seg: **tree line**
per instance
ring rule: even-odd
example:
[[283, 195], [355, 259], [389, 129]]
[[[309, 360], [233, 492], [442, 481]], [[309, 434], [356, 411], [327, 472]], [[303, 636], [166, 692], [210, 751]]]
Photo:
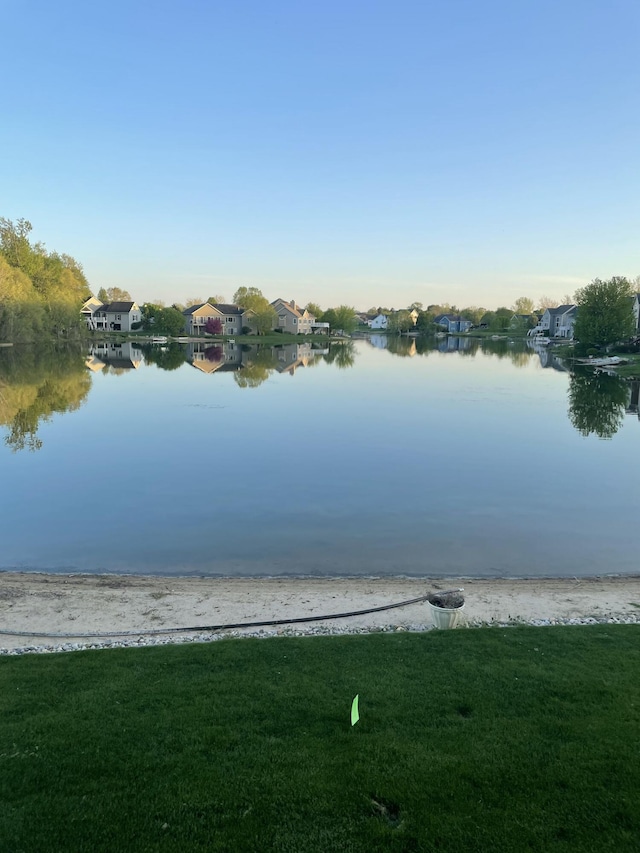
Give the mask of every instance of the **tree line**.
[[73, 339], [82, 336], [84, 328], [80, 308], [91, 292], [81, 264], [68, 254], [50, 253], [42, 242], [32, 243], [29, 236], [33, 226], [27, 219], [20, 219], [16, 222], [0, 217], [0, 340], [22, 342], [27, 342], [46, 337], [61, 339]]

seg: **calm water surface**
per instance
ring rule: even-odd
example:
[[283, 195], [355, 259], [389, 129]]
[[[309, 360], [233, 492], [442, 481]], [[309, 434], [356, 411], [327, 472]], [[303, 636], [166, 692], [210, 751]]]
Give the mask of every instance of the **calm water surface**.
[[0, 570], [204, 575], [386, 575], [565, 576], [639, 573], [638, 384], [611, 377], [568, 373], [554, 356], [505, 341], [484, 344], [455, 338], [417, 343], [374, 337], [321, 351], [305, 345], [259, 350], [234, 344], [151, 347], [96, 345], [91, 352], [53, 352], [31, 348], [0, 349]]

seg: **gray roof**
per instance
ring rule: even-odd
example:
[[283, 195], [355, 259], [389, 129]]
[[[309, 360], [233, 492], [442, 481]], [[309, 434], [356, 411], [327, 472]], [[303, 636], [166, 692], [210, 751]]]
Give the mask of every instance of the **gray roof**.
[[127, 313], [132, 310], [135, 303], [132, 301], [117, 301], [108, 304], [104, 304], [96, 308], [96, 311], [114, 313]]
[[557, 307], [548, 309], [551, 315], [556, 314], [562, 314], [566, 313], [571, 310], [578, 307], [574, 304], [566, 304]]
[[182, 312], [185, 315], [190, 315], [207, 305], [216, 309], [221, 313], [225, 315], [242, 315], [248, 311], [249, 309], [241, 307], [237, 305], [220, 303], [210, 303], [206, 302], [191, 306]]

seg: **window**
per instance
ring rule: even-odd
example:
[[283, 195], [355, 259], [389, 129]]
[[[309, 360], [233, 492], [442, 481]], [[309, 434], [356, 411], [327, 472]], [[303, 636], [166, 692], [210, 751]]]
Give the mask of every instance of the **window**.
[[121, 316], [119, 313], [116, 318], [119, 322], [121, 320]]
[[228, 323], [232, 323], [233, 321], [233, 317], [227, 317], [227, 321]]

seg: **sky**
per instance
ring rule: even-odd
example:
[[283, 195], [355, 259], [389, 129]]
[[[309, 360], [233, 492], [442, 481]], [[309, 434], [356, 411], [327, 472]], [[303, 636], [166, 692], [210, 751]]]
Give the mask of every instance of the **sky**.
[[640, 276], [640, 64], [637, 60], [640, 8], [637, 0], [306, 0], [125, 0], [0, 0], [2, 96], [0, 103], [0, 216], [32, 221], [34, 238], [81, 261], [92, 288], [124, 286], [138, 302], [223, 295], [228, 301], [241, 284], [303, 304], [404, 307], [412, 302], [486, 306], [511, 305], [519, 295], [563, 297], [596, 277]]

